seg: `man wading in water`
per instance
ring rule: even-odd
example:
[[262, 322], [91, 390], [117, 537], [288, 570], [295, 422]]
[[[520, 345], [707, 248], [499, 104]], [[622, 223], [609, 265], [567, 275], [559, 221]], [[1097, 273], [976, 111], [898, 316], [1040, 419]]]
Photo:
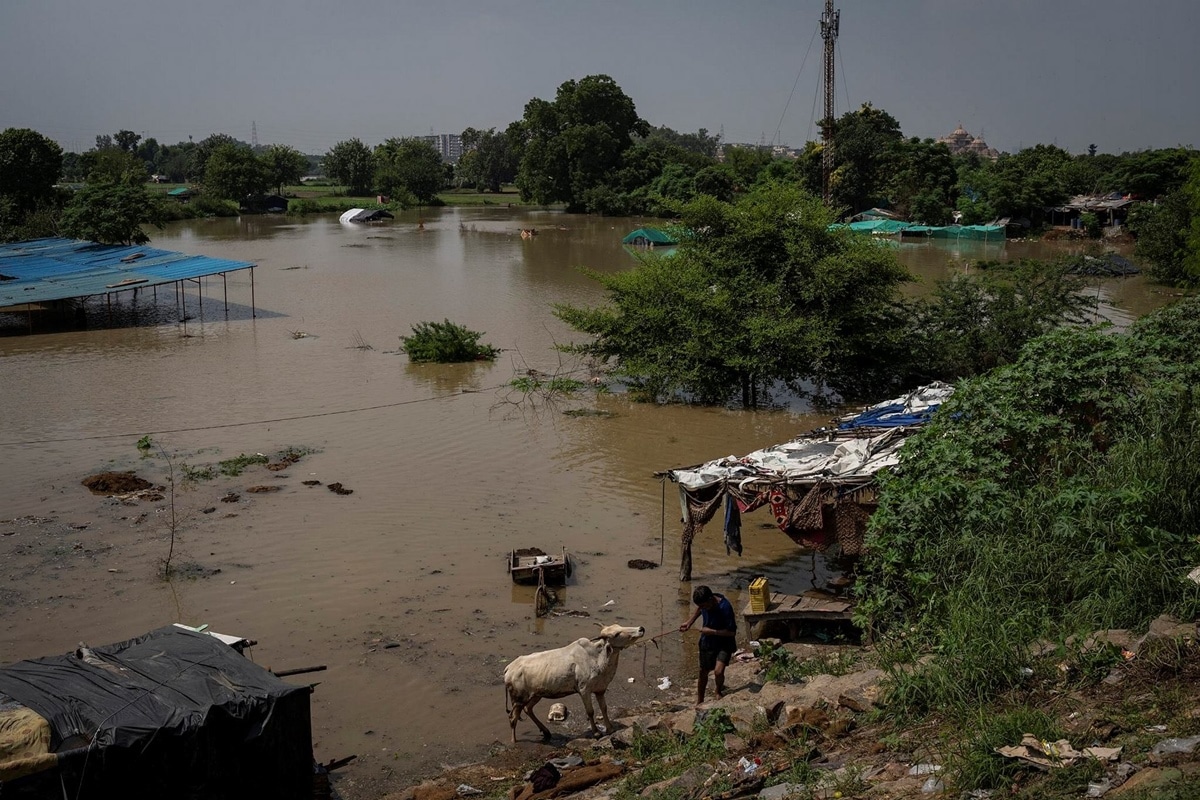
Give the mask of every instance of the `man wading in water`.
[[689, 619], [678, 628], [682, 632], [687, 631], [699, 617], [703, 616], [699, 646], [699, 671], [697, 691], [697, 705], [704, 702], [709, 672], [714, 672], [716, 699], [724, 696], [724, 671], [736, 649], [736, 618], [731, 605], [724, 595], [713, 593], [708, 586], [697, 586], [693, 593], [693, 602], [698, 606]]

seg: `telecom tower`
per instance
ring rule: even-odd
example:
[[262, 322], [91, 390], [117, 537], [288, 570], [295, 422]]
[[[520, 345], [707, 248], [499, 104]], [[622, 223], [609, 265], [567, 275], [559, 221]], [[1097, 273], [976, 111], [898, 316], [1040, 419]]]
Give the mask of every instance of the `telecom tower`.
[[821, 34], [824, 41], [824, 115], [821, 125], [824, 145], [822, 164], [822, 186], [823, 198], [827, 204], [830, 200], [830, 180], [834, 165], [833, 129], [835, 122], [835, 47], [839, 31], [840, 11], [833, 8], [833, 0], [826, 0], [824, 13], [821, 18]]
[[256, 126], [256, 121], [252, 121], [252, 129], [251, 136], [252, 140], [251, 145], [253, 150], [257, 153], [259, 146], [257, 131]]

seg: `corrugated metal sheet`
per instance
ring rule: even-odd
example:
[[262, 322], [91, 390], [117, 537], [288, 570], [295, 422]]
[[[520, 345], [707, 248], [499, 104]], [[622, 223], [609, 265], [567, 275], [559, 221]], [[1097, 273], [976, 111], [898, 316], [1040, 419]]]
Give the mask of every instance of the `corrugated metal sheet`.
[[0, 308], [28, 303], [38, 303], [97, 295], [120, 290], [154, 286], [226, 272], [236, 271], [253, 267], [252, 263], [192, 255], [142, 246], [103, 245], [70, 239], [50, 238], [0, 245]]

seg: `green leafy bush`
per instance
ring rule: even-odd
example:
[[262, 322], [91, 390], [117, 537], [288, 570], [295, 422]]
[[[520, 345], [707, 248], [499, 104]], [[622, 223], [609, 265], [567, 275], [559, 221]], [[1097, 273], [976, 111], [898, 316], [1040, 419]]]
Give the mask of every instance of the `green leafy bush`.
[[500, 352], [498, 348], [485, 344], [480, 344], [479, 340], [484, 334], [446, 320], [442, 322], [422, 322], [412, 327], [413, 335], [400, 337], [404, 351], [412, 362], [458, 363], [479, 360], [494, 360]]
[[320, 203], [310, 199], [294, 199], [289, 201], [287, 214], [294, 216], [301, 216], [313, 213], [319, 213], [324, 210]]
[[1034, 640], [1064, 641], [1069, 635], [1109, 628], [1140, 628], [1163, 611], [1191, 619], [1200, 609], [1200, 588], [1183, 578], [1200, 560], [1200, 503], [1193, 488], [1200, 482], [1200, 371], [1200, 298], [1192, 298], [1142, 320], [1125, 336], [1100, 330], [1059, 329], [1028, 344], [1015, 363], [963, 383], [928, 426], [906, 443], [898, 469], [882, 478], [880, 506], [872, 518], [860, 584], [859, 622], [884, 633], [885, 657], [902, 661], [933, 650], [936, 659], [915, 671], [897, 671], [889, 709], [915, 715], [936, 708], [970, 708], [1020, 684]]

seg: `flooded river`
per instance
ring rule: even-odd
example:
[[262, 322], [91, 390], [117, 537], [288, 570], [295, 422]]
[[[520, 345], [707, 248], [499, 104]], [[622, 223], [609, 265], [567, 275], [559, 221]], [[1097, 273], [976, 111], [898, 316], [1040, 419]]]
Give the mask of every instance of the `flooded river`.
[[[505, 662], [524, 652], [558, 646], [616, 620], [657, 632], [676, 627], [687, 613], [691, 586], [678, 583], [678, 495], [652, 477], [656, 470], [749, 452], [826, 423], [828, 415], [797, 410], [749, 412], [632, 404], [619, 395], [579, 398], [556, 406], [522, 403], [504, 386], [529, 368], [554, 373], [573, 367], [552, 350], [573, 334], [551, 314], [554, 303], [597, 304], [603, 292], [575, 267], [617, 272], [635, 264], [619, 240], [641, 221], [585, 218], [550, 212], [480, 208], [425, 211], [422, 231], [413, 212], [381, 226], [341, 227], [334, 216], [178, 222], [153, 237], [158, 247], [253, 262], [257, 319], [250, 316], [250, 273], [229, 275], [227, 318], [220, 278], [205, 282], [202, 320], [195, 287], [188, 288], [186, 324], [176, 322], [174, 291], [140, 294], [133, 326], [0, 338], [0, 566], [0, 662], [117, 641], [176, 620], [255, 638], [254, 660], [277, 669], [324, 664], [328, 671], [291, 680], [321, 682], [312, 698], [315, 751], [321, 761], [358, 753], [338, 787], [347, 798], [376, 796], [440, 765], [474, 758], [508, 736], [501, 676]], [[749, 576], [767, 573], [775, 589], [797, 592], [829, 580], [829, 568], [752, 514], [746, 521], [743, 558], [727, 557], [715, 522], [696, 540], [695, 576], [740, 605]], [[291, 447], [313, 451], [282, 473], [253, 466], [240, 476], [181, 483], [176, 495], [175, 560], [193, 576], [166, 582], [156, 576], [171, 530], [167, 500], [122, 503], [89, 494], [79, 480], [98, 471], [126, 468], [165, 484], [169, 459], [177, 474], [244, 453], [277, 454]], [[506, 350], [494, 364], [409, 365], [397, 339], [419, 321], [446, 318], [486, 333], [484, 341]], [[530, 546], [575, 553], [578, 567], [558, 607], [590, 614], [534, 619], [531, 591], [512, 586], [505, 569], [510, 548]], [[631, 651], [609, 696], [617, 708], [653, 697], [658, 676], [686, 683], [694, 673], [694, 637], [668, 636], [657, 651]], [[1050, 246], [1016, 242], [1005, 245], [901, 245], [900, 256], [925, 282], [963, 268], [965, 259], [1048, 256]], [[1140, 278], [1098, 282], [1119, 324], [1166, 301]], [[161, 448], [143, 458], [134, 444], [147, 432]], [[660, 560], [663, 569], [628, 569], [629, 559]], [[607, 414], [570, 416], [562, 410], [583, 407]], [[325, 490], [335, 481], [354, 491], [342, 496]], [[274, 493], [246, 493], [255, 485], [279, 486]], [[530, 741], [535, 729], [525, 721], [517, 732]], [[522, 227], [540, 229], [532, 240], [517, 235]]]

